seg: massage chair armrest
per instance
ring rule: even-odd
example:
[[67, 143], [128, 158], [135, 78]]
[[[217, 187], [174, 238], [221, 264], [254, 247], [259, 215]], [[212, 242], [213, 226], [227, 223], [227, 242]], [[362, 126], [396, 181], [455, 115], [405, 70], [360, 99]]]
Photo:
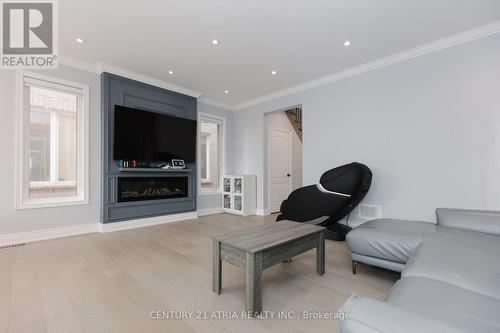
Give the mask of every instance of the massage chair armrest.
[[474, 210], [459, 209], [437, 208], [436, 210], [437, 224], [443, 226], [469, 230], [479, 232], [500, 236], [500, 212], [496, 211]]
[[294, 190], [282, 204], [280, 210], [283, 216], [278, 219], [287, 219], [299, 222], [305, 222], [325, 216], [329, 216], [345, 204], [350, 197], [340, 195], [330, 192], [321, 191], [316, 185], [310, 185]]
[[339, 311], [343, 318], [340, 322], [339, 329], [341, 333], [442, 333], [465, 333], [465, 331], [453, 326], [418, 315], [382, 301], [361, 297], [355, 293], [343, 306]]

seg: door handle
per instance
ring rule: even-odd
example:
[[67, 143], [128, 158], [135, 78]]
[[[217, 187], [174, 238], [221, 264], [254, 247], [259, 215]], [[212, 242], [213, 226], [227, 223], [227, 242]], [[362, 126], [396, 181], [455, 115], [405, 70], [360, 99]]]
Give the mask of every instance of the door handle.
[[287, 176], [288, 177], [292, 176], [288, 173]]

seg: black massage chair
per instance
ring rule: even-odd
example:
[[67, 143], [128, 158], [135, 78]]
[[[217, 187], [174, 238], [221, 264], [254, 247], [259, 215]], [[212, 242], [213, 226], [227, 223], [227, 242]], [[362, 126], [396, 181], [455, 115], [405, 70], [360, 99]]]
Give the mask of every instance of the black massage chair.
[[[351, 228], [338, 222], [352, 211], [362, 200], [370, 188], [372, 177], [372, 172], [366, 165], [356, 162], [337, 167], [326, 172], [322, 175], [317, 185], [311, 185], [300, 188], [292, 192], [289, 196], [281, 205], [280, 214], [275, 221], [287, 220], [312, 223], [327, 227], [326, 238], [340, 241], [345, 240], [345, 236]], [[323, 217], [327, 218], [319, 221]]]

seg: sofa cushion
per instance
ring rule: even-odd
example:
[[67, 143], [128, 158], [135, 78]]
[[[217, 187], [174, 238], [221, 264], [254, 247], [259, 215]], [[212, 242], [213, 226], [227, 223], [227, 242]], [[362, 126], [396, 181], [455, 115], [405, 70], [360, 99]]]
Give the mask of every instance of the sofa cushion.
[[341, 333], [422, 333], [466, 333], [477, 332], [473, 330], [464, 330], [453, 323], [449, 323], [428, 318], [382, 301], [361, 297], [355, 294], [348, 300], [338, 312], [345, 315], [339, 326]]
[[427, 318], [457, 326], [469, 332], [500, 332], [500, 322], [498, 319], [500, 312], [500, 300], [467, 290], [445, 282], [432, 279], [416, 277], [408, 277], [400, 280], [394, 285], [390, 293], [386, 298], [386, 302], [393, 305]]
[[424, 239], [424, 235], [429, 232], [434, 232], [436, 225], [431, 223], [415, 221], [382, 218], [369, 221], [356, 228], [349, 232], [346, 238], [347, 244], [351, 251], [354, 253], [404, 264], [406, 263], [415, 249]]
[[500, 263], [498, 259], [500, 255], [500, 238], [486, 235], [482, 237], [475, 232], [470, 238], [438, 238], [427, 240], [420, 244], [402, 272], [402, 277], [421, 277], [433, 279], [449, 283], [462, 288], [496, 298], [500, 300]]

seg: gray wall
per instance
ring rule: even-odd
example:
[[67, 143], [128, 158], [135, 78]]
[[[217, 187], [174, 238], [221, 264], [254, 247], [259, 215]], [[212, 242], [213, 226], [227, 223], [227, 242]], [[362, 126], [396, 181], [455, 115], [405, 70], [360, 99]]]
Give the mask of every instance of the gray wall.
[[15, 155], [16, 93], [17, 81], [15, 70], [0, 70], [0, 110], [1, 114], [0, 131], [0, 151], [2, 158], [0, 165], [0, 216], [0, 235], [12, 233], [82, 224], [99, 223], [100, 211], [100, 86], [98, 75], [61, 65], [58, 70], [38, 71], [42, 74], [88, 85], [90, 90], [89, 124], [90, 128], [89, 143], [89, 163], [90, 183], [89, 204], [85, 205], [51, 208], [15, 210]]
[[[200, 102], [198, 102], [198, 112], [201, 113], [209, 114], [225, 118], [226, 120], [226, 173], [228, 174], [232, 173], [233, 169], [232, 161], [233, 145], [234, 140], [232, 127], [233, 125], [233, 116], [234, 112]], [[202, 194], [198, 193], [198, 200], [197, 207], [199, 212], [203, 213], [203, 211], [215, 210], [222, 207], [222, 198], [221, 194]]]
[[[304, 184], [315, 183], [323, 171], [337, 165], [355, 160], [367, 163], [374, 172], [373, 186], [364, 203], [381, 204], [384, 216], [434, 220], [433, 209], [439, 206], [499, 209], [500, 197], [500, 76], [500, 34], [476, 41], [307, 91], [275, 100], [234, 113], [199, 102], [197, 111], [221, 115], [227, 118], [227, 155], [228, 173], [258, 174], [258, 208], [264, 209], [264, 113], [295, 105], [302, 104], [304, 111], [303, 151]], [[0, 109], [2, 116], [0, 127], [0, 151], [4, 160], [0, 166], [0, 234], [98, 222], [100, 207], [100, 125], [99, 80], [97, 75], [61, 65], [59, 70], [42, 71], [47, 75], [90, 85], [90, 205], [26, 210], [15, 210], [14, 157], [16, 76], [14, 71], [0, 70]], [[198, 197], [199, 210], [220, 206], [220, 196]]]
[[[60, 65], [58, 70], [38, 71], [42, 74], [89, 85], [90, 89], [90, 133], [89, 137], [90, 143], [90, 159], [89, 163], [90, 181], [89, 205], [20, 210], [15, 210], [15, 148], [16, 90], [17, 86], [16, 77], [16, 72], [12, 70], [0, 70], [0, 110], [2, 118], [0, 125], [0, 151], [3, 161], [0, 165], [0, 182], [2, 186], [0, 190], [0, 235], [21, 232], [84, 224], [100, 223], [101, 179], [100, 173], [101, 163], [101, 155], [100, 86], [99, 75], [66, 66]], [[232, 134], [232, 117], [233, 113], [225, 110], [198, 102], [198, 111], [227, 117], [227, 156], [229, 170], [231, 170]], [[199, 209], [210, 209], [221, 207], [220, 196], [201, 196], [198, 201]]]
[[304, 184], [316, 183], [320, 175], [327, 169], [352, 161], [360, 161], [370, 166], [374, 173], [373, 185], [364, 203], [382, 205], [383, 216], [430, 220], [434, 220], [434, 209], [439, 206], [487, 209], [500, 209], [500, 34], [489, 37], [299, 93], [281, 98], [236, 112], [233, 119], [235, 136], [233, 165], [236, 172], [258, 174], [258, 208], [263, 209], [267, 204], [264, 199], [264, 158], [263, 153], [264, 124], [263, 113], [302, 103], [304, 113], [303, 138]]

